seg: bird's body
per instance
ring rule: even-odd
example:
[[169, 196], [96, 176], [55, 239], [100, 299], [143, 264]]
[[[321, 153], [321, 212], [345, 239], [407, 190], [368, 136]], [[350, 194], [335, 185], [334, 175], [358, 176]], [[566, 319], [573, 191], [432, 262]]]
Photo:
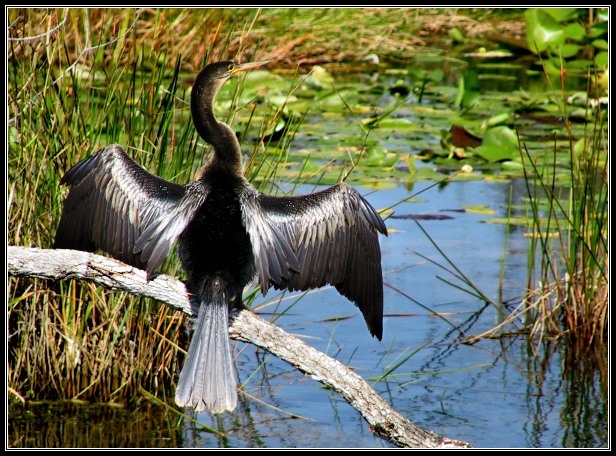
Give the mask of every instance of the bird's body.
[[278, 197], [261, 194], [242, 176], [240, 144], [232, 130], [213, 116], [213, 101], [223, 83], [234, 73], [255, 65], [235, 66], [231, 61], [207, 65], [198, 76], [193, 87], [191, 106], [195, 127], [202, 138], [214, 147], [214, 155], [196, 182], [184, 186], [169, 182], [149, 173], [136, 163], [117, 144], [100, 150], [71, 168], [61, 181], [71, 187], [57, 232], [55, 247], [92, 251], [100, 249], [125, 262], [147, 270], [149, 277], [159, 268], [177, 241], [180, 262], [187, 275], [186, 287], [200, 309], [186, 360], [178, 381], [175, 403], [213, 412], [235, 409], [237, 400], [236, 375], [228, 338], [228, 313], [231, 308], [241, 306], [243, 288], [256, 277], [264, 294], [269, 288], [303, 290], [331, 284], [360, 308], [372, 334], [380, 339], [382, 335], [383, 291], [378, 232], [386, 234], [385, 224], [371, 205], [351, 187], [342, 183], [320, 192], [302, 196]]
[[242, 215], [238, 193], [245, 183], [233, 176], [226, 176], [216, 173], [206, 174], [201, 178], [206, 180], [211, 188], [205, 201], [195, 212], [191, 221], [179, 237], [179, 254], [181, 262], [188, 275], [188, 289], [194, 289], [208, 277], [220, 275], [222, 280], [234, 287], [232, 293], [241, 295], [244, 286], [255, 276], [254, 259], [250, 239], [242, 222]]

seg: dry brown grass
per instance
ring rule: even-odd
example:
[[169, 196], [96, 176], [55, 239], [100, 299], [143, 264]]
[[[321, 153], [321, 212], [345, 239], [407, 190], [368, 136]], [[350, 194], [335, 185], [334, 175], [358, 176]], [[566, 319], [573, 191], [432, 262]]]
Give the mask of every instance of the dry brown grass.
[[62, 399], [85, 400], [106, 403], [132, 403], [141, 399], [141, 390], [171, 393], [180, 360], [177, 355], [177, 346], [184, 344], [186, 337], [183, 328], [183, 316], [156, 302], [139, 301], [123, 293], [104, 292], [91, 284], [74, 282], [52, 285], [39, 281], [11, 279], [8, 285], [9, 295], [19, 296], [20, 301], [9, 304], [8, 318], [10, 335], [9, 344], [10, 356], [7, 375], [14, 395], [24, 400]]
[[[468, 36], [479, 37], [495, 32], [522, 37], [524, 33], [524, 23], [521, 11], [511, 10], [504, 16], [488, 9], [442, 8], [313, 8], [150, 9], [101, 9], [13, 9], [9, 15], [9, 33], [12, 38], [37, 36], [48, 32], [59, 26], [64, 29], [66, 49], [75, 58], [100, 39], [104, 42], [119, 36], [132, 26], [133, 31], [129, 36], [123, 37], [106, 52], [106, 57], [110, 62], [129, 54], [125, 48], [144, 42], [159, 54], [182, 55], [186, 70], [195, 71], [201, 67], [206, 57], [210, 60], [233, 58], [244, 61], [254, 59], [275, 59], [277, 68], [332, 62], [358, 62], [370, 54], [377, 54], [382, 61], [404, 61], [439, 35], [446, 35], [451, 28], [458, 28]], [[47, 39], [38, 41], [36, 48], [39, 53], [45, 53]], [[26, 46], [18, 46], [10, 52], [19, 57]], [[48, 38], [53, 40], [54, 32]]]

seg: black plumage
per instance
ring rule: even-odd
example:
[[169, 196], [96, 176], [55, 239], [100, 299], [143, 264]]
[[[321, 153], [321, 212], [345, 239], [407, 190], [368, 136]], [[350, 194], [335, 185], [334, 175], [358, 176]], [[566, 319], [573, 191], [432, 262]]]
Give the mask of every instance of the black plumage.
[[194, 124], [201, 137], [213, 147], [214, 155], [196, 181], [187, 185], [179, 185], [152, 175], [130, 158], [119, 145], [112, 145], [96, 152], [70, 169], [60, 181], [70, 187], [56, 235], [55, 247], [89, 251], [102, 250], [124, 262], [146, 270], [149, 277], [159, 268], [176, 242], [181, 263], [187, 275], [187, 289], [199, 303], [200, 308], [186, 360], [179, 377], [175, 400], [177, 404], [217, 413], [235, 408], [237, 401], [237, 380], [228, 338], [228, 311], [241, 305], [243, 288], [256, 277], [264, 295], [271, 286], [277, 289], [305, 290], [331, 284], [360, 308], [372, 335], [382, 338], [383, 288], [378, 233], [387, 234], [384, 222], [372, 206], [353, 188], [343, 183], [310, 195], [283, 197], [263, 195], [243, 177], [240, 146], [232, 129], [216, 119], [213, 110], [214, 100], [223, 84], [235, 73], [255, 67], [261, 63], [238, 65], [231, 62], [218, 62], [206, 66], [196, 78], [191, 95], [191, 108]]

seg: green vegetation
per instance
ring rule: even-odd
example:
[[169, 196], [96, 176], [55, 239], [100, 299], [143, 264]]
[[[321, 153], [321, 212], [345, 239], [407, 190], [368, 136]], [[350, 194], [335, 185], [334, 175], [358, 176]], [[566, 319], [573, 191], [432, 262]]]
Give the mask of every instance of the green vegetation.
[[[66, 191], [58, 183], [66, 170], [99, 147], [117, 142], [154, 174], [182, 183], [192, 180], [209, 153], [194, 131], [186, 102], [194, 73], [208, 61], [232, 57], [241, 61], [276, 58], [272, 72], [256, 71], [224, 88], [218, 112], [240, 133], [246, 157], [246, 176], [265, 192], [293, 191], [279, 184], [330, 184], [341, 179], [377, 189], [424, 180], [435, 181], [467, 164], [476, 172], [456, 175], [455, 179], [524, 179], [527, 190], [524, 201], [513, 201], [525, 216], [491, 221], [526, 224], [529, 231], [528, 297], [490, 335], [502, 330], [532, 334], [532, 340], [569, 340], [575, 353], [607, 343], [608, 311], [608, 237], [607, 115], [592, 88], [601, 87], [605, 47], [602, 23], [578, 15], [576, 24], [587, 25], [582, 36], [571, 15], [559, 20], [537, 13], [512, 12], [508, 20], [524, 38], [524, 24], [562, 31], [563, 41], [542, 44], [524, 76], [551, 77], [543, 91], [521, 91], [511, 76], [522, 64], [471, 57], [465, 62], [430, 47], [423, 38], [429, 33], [445, 40], [456, 25], [455, 42], [461, 53], [477, 50], [476, 30], [464, 27], [451, 10], [274, 9], [142, 10], [120, 9], [9, 9], [8, 111], [8, 244], [50, 248]], [[155, 302], [99, 289], [87, 283], [60, 283], [8, 278], [9, 357], [8, 380], [12, 398], [89, 400], [122, 403], [147, 397], [170, 398], [186, 337], [182, 316]], [[568, 81], [575, 77], [587, 78], [589, 90], [569, 94]], [[565, 55], [558, 51], [572, 39], [578, 53], [592, 53], [580, 66], [570, 47]], [[489, 10], [469, 10], [483, 25], [496, 19]], [[490, 81], [513, 84], [508, 94], [490, 89]], [[474, 295], [484, 296], [461, 270], [462, 282]], [[327, 129], [308, 120], [316, 113], [327, 117]], [[550, 83], [562, 67], [570, 71], [557, 83]], [[178, 266], [170, 260], [167, 271], [175, 274]], [[377, 66], [370, 54], [378, 55], [382, 66]], [[500, 43], [491, 51], [505, 51]], [[342, 72], [344, 84], [335, 79]], [[446, 78], [459, 82], [455, 88]]]
[[[192, 162], [196, 147], [190, 125], [177, 119], [183, 112], [175, 107], [178, 90], [178, 67], [169, 69], [160, 66], [141, 72], [131, 63], [145, 50], [136, 48], [123, 55], [114, 69], [73, 61], [67, 47], [71, 37], [68, 27], [60, 29], [45, 46], [38, 40], [13, 42], [13, 55], [9, 61], [11, 122], [9, 128], [9, 244], [48, 247], [52, 245], [55, 226], [60, 214], [64, 192], [59, 181], [65, 170], [108, 141], [121, 143], [141, 162], [157, 173], [180, 180], [189, 178], [176, 170], [183, 169], [183, 161]], [[87, 283], [71, 282], [52, 284], [39, 281], [11, 279], [8, 285], [9, 298], [8, 309], [10, 339], [9, 383], [16, 396], [31, 399], [51, 399], [96, 400], [100, 402], [122, 402], [141, 397], [140, 390], [164, 390], [172, 385], [175, 371], [178, 367], [178, 347], [185, 339], [182, 316], [151, 300], [135, 298], [122, 293], [106, 293]], [[115, 49], [98, 45], [89, 56], [94, 63], [108, 57]], [[31, 17], [23, 24], [30, 26], [36, 11], [22, 11]], [[173, 144], [182, 154], [171, 155], [167, 149]], [[121, 33], [117, 46], [128, 37]], [[26, 28], [22, 33], [37, 34]]]
[[[608, 327], [608, 234], [607, 111], [601, 107], [606, 92], [602, 85], [606, 63], [607, 41], [606, 17], [595, 23], [589, 22], [586, 29], [577, 21], [582, 10], [570, 8], [552, 9], [527, 9], [525, 15], [529, 48], [546, 55], [540, 62], [550, 87], [558, 87], [552, 93], [524, 94], [513, 105], [509, 102], [509, 111], [490, 117], [483, 114], [481, 126], [467, 115], [483, 108], [476, 72], [465, 72], [460, 83], [456, 104], [464, 113], [452, 123], [463, 128], [474, 126], [483, 131], [483, 137], [475, 144], [476, 135], [466, 130], [451, 136], [452, 141], [466, 145], [466, 151], [492, 162], [501, 162], [503, 174], [514, 175], [522, 170], [526, 186], [526, 197], [523, 205], [517, 207], [524, 216], [506, 218], [503, 223], [519, 223], [529, 227], [528, 274], [528, 294], [520, 305], [504, 322], [513, 324], [515, 331], [528, 331], [533, 341], [566, 339], [568, 348], [574, 353], [602, 353], [606, 347]], [[585, 72], [589, 75], [587, 92], [569, 95], [567, 80], [569, 73]], [[537, 126], [526, 122], [530, 118], [552, 126], [562, 124], [560, 132], [555, 129], [540, 135], [545, 137], [537, 142]], [[561, 78], [558, 83], [552, 82], [553, 74]], [[572, 59], [581, 54], [592, 57]], [[514, 125], [517, 132], [506, 126], [500, 124]], [[559, 71], [552, 71], [558, 62]], [[552, 147], [546, 149], [546, 139]]]

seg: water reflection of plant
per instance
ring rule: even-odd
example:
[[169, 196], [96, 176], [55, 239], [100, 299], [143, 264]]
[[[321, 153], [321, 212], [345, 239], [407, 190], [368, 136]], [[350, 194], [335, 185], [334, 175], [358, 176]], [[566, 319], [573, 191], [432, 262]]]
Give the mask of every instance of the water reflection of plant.
[[99, 404], [89, 405], [58, 401], [35, 404], [30, 410], [17, 406], [11, 406], [7, 438], [9, 448], [149, 448], [180, 448], [185, 438], [180, 429], [172, 422], [175, 417], [166, 410], [146, 404], [140, 407], [129, 410], [125, 408], [111, 405], [106, 406]]
[[[551, 446], [561, 446], [565, 448], [594, 448], [603, 447], [608, 440], [608, 364], [604, 352], [594, 350], [575, 353], [570, 346], [559, 346], [558, 342], [551, 341], [546, 343], [541, 356], [528, 357], [526, 368], [529, 376], [528, 381], [529, 389], [526, 399], [528, 417], [524, 426], [528, 441], [534, 446], [544, 446], [547, 435], [551, 433], [556, 435], [555, 430], [548, 427], [548, 416], [555, 408], [560, 407], [560, 425], [563, 430], [560, 440], [552, 440]], [[554, 374], [550, 372], [552, 364], [549, 360], [556, 356], [564, 367], [561, 375], [554, 379]], [[556, 386], [546, 384], [555, 381]]]

